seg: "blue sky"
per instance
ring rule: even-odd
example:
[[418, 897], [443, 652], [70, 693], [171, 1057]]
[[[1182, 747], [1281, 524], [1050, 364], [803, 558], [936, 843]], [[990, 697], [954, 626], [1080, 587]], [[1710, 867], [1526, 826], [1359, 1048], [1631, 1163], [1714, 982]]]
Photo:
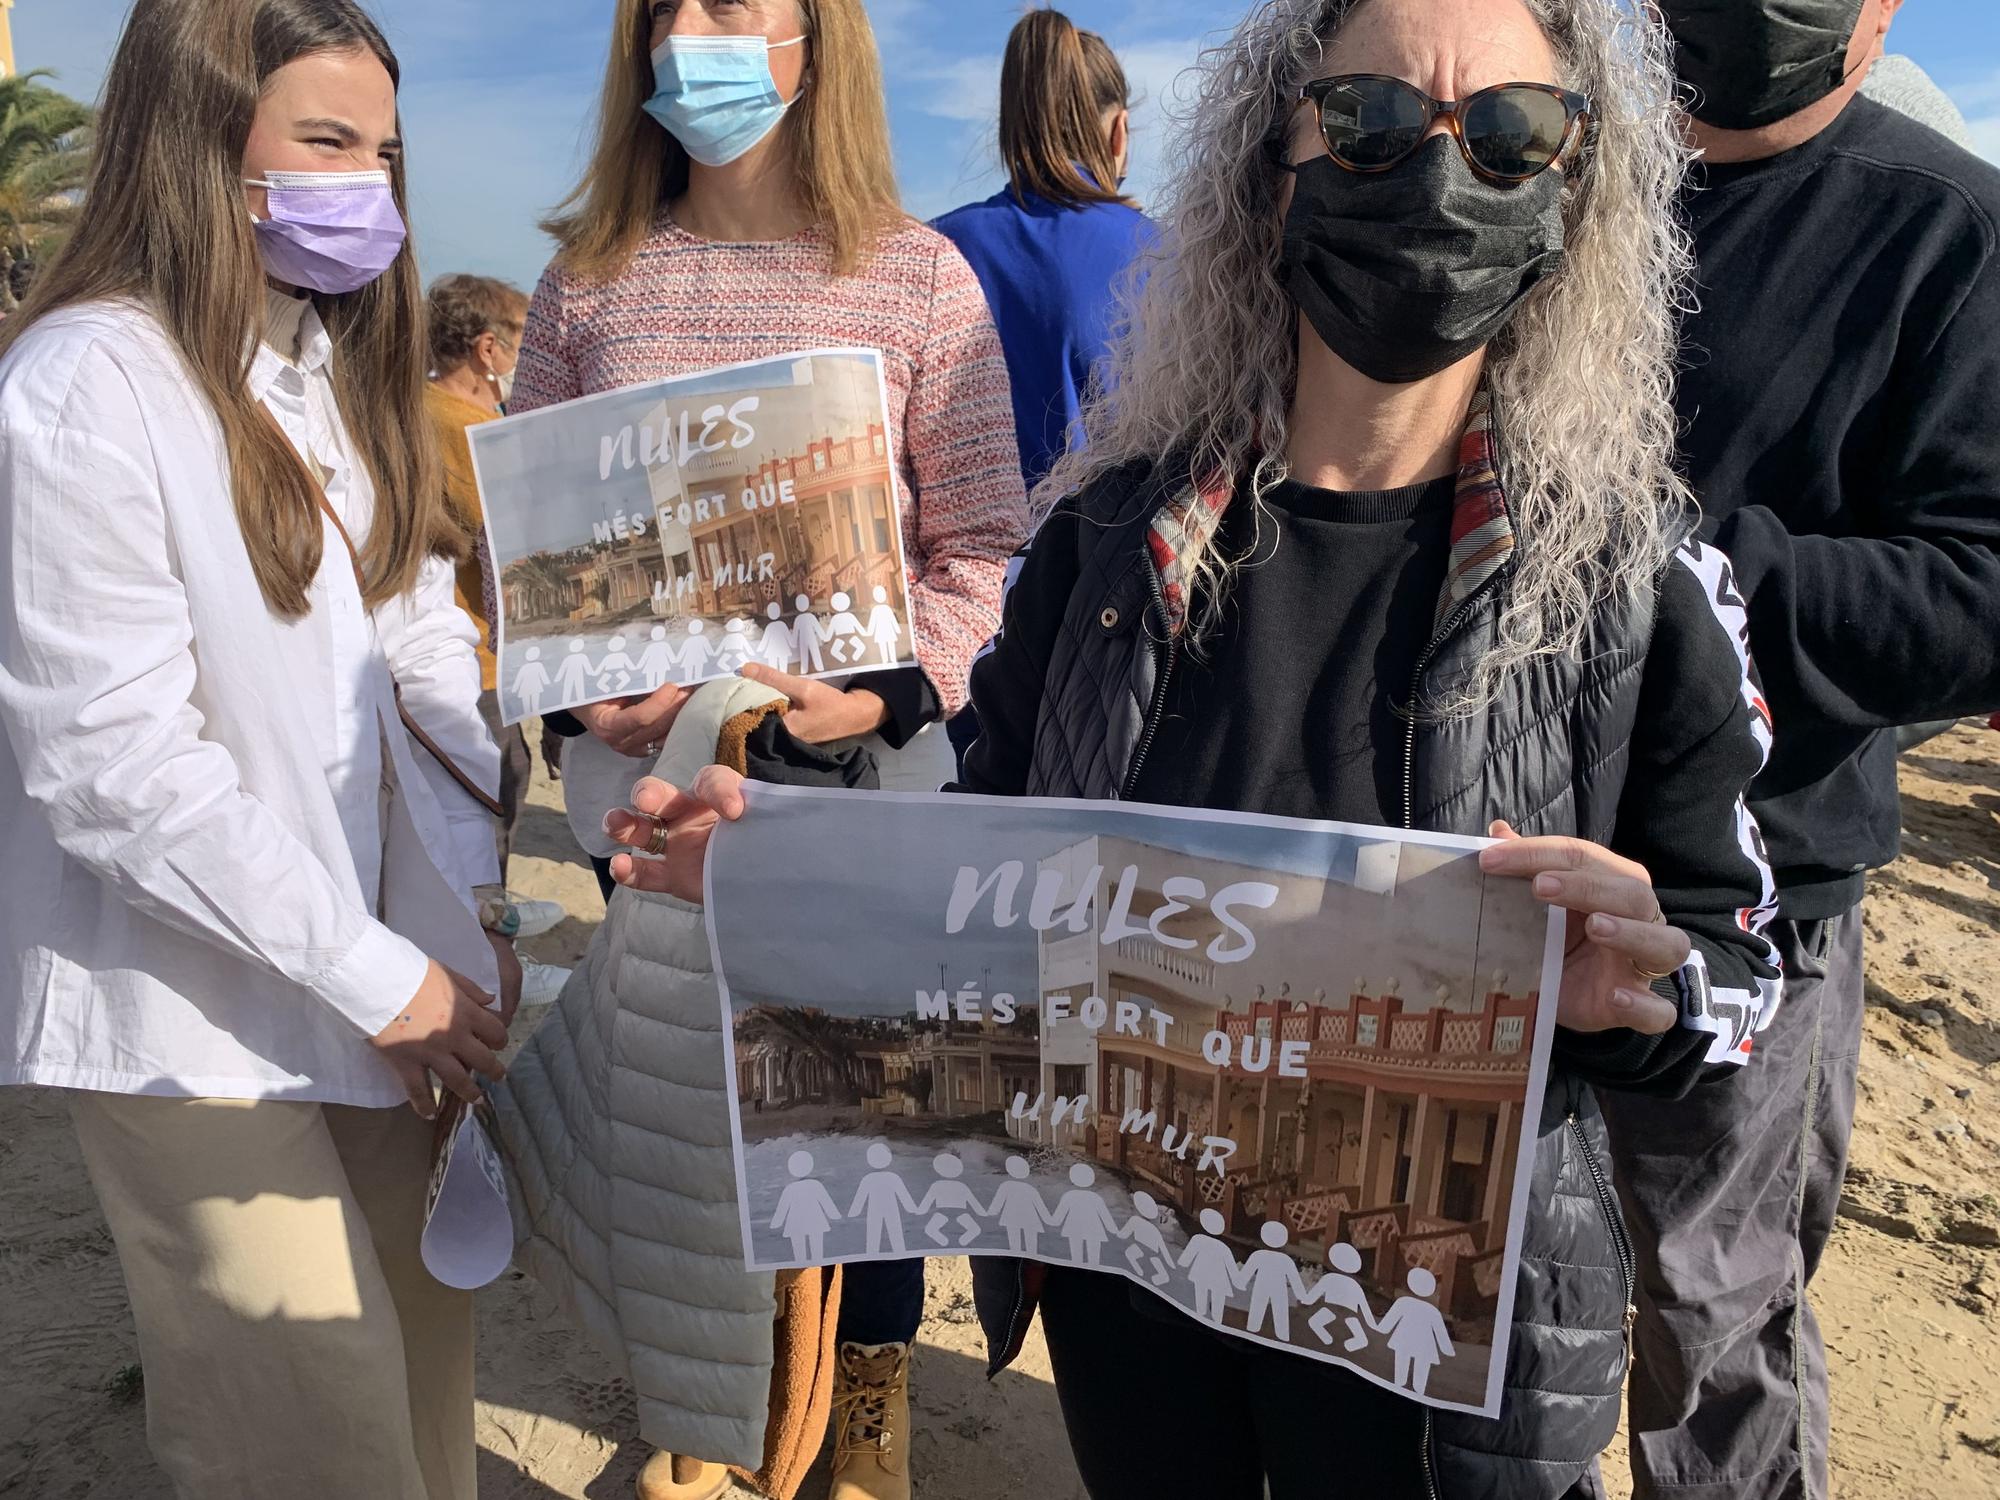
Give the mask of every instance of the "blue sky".
[[[612, 4], [602, 0], [371, 0], [404, 61], [404, 104], [416, 193], [415, 215], [425, 271], [481, 270], [532, 285], [549, 249], [534, 223], [572, 183], [599, 86]], [[993, 140], [1000, 52], [1024, 0], [867, 0], [883, 52], [906, 206], [925, 217], [993, 191], [999, 179]], [[1137, 113], [1132, 189], [1143, 197], [1152, 185], [1167, 124], [1160, 109], [1208, 33], [1239, 16], [1241, 0], [1067, 0], [1065, 8], [1080, 24], [1104, 34], [1118, 50], [1145, 102]], [[1993, 0], [1907, 0], [1892, 37], [1893, 48], [1915, 58], [1960, 103], [1986, 156], [2000, 163], [2000, 5]], [[49, 66], [77, 95], [94, 96], [129, 0], [18, 0], [12, 15], [21, 66]]]

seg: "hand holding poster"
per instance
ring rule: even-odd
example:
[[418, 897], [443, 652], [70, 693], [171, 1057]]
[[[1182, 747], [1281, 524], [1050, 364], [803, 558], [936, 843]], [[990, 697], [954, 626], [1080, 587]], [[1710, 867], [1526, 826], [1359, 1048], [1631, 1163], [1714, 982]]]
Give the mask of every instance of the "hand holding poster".
[[752, 661], [806, 677], [847, 676], [915, 661], [893, 448], [879, 352], [865, 349], [824, 349], [608, 392], [475, 427], [469, 433], [497, 586], [498, 686], [505, 721], [730, 676]]
[[1521, 882], [1483, 876], [1474, 839], [1106, 803], [828, 792], [750, 784], [746, 816], [715, 831], [707, 872], [707, 918], [729, 1033], [745, 1264], [764, 1269], [940, 1254], [1009, 1254], [1117, 1274], [1229, 1333], [1344, 1366], [1437, 1407], [1497, 1413], [1534, 1142], [1559, 990], [1563, 927]]

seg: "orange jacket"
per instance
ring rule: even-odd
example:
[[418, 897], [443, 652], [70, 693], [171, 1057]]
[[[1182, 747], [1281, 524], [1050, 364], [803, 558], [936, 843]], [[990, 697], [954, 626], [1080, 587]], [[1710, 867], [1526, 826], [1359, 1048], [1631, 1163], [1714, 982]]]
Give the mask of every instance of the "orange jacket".
[[[439, 439], [445, 467], [447, 499], [454, 514], [476, 535], [483, 526], [483, 511], [473, 469], [467, 431], [470, 426], [497, 419], [498, 415], [430, 383], [426, 388], [426, 404]], [[481, 568], [477, 555], [471, 555], [457, 567], [456, 599], [471, 617], [478, 629], [478, 648], [483, 690], [493, 692], [497, 679], [496, 661], [489, 648], [489, 624], [484, 606]]]

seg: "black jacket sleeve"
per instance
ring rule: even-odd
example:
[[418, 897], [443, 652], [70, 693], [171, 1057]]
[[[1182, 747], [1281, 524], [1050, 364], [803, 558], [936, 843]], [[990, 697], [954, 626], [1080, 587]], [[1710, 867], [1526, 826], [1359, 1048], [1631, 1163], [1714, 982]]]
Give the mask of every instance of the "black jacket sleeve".
[[1084, 567], [1082, 540], [1095, 526], [1085, 522], [1081, 496], [1071, 496], [1050, 511], [1008, 568], [1008, 585], [1000, 613], [1000, 633], [972, 664], [972, 705], [981, 733], [966, 752], [959, 780], [945, 790], [1000, 796], [1026, 796], [1034, 755], [1034, 735], [1042, 714], [1042, 693], [1064, 619]]
[[912, 666], [867, 674], [847, 683], [847, 690], [867, 690], [877, 695], [885, 705], [887, 716], [879, 731], [884, 741], [893, 749], [901, 750], [924, 728], [939, 718], [942, 712], [941, 699], [921, 667]]
[[1849, 436], [1840, 462], [1862, 504], [1859, 535], [1791, 535], [1774, 510], [1753, 504], [1708, 524], [1702, 533], [1729, 557], [1749, 606], [1758, 662], [1776, 721], [1789, 736], [1801, 726], [1831, 725], [1870, 731], [2000, 708], [2000, 263], [1989, 257], [1982, 272], [1958, 289], [1940, 287], [1932, 303], [1940, 309], [1935, 333], [1917, 336], [1897, 359], [1893, 378]]
[[1649, 870], [1665, 919], [1689, 934], [1695, 949], [1689, 965], [1657, 988], [1681, 1006], [1681, 1026], [1661, 1038], [1636, 1038], [1629, 1032], [1558, 1035], [1564, 1063], [1596, 1084], [1638, 1092], [1679, 1095], [1713, 1065], [1745, 1063], [1755, 1034], [1774, 1016], [1780, 997], [1779, 954], [1763, 933], [1776, 911], [1775, 882], [1744, 794], [1769, 753], [1770, 721], [1750, 659], [1748, 619], [1725, 556], [1714, 548], [1690, 541], [1662, 579], [1654, 634], [1647, 658], [1628, 771], [1610, 847]]
[[1078, 501], [1073, 496], [1056, 505], [1015, 559], [1004, 598], [1001, 632], [971, 668], [971, 701], [979, 726], [979, 737], [965, 754], [961, 780], [949, 790], [993, 795], [1025, 796], [1047, 673], [1057, 639], [1083, 569], [1079, 545], [1083, 529]]
[[787, 785], [868, 790], [880, 789], [879, 765], [873, 753], [863, 744], [838, 748], [809, 744], [796, 738], [785, 725], [782, 715], [774, 713], [766, 715], [751, 733], [745, 745], [746, 772], [748, 779]]

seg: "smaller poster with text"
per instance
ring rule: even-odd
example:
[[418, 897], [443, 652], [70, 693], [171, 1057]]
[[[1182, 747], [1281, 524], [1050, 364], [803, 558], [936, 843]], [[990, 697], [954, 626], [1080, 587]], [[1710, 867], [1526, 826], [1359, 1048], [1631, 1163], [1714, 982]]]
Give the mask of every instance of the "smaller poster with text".
[[802, 676], [824, 678], [891, 669], [915, 661], [897, 469], [879, 350], [819, 349], [598, 394], [469, 430], [497, 595], [494, 626], [502, 718], [509, 723], [561, 709], [730, 676], [752, 662]]

